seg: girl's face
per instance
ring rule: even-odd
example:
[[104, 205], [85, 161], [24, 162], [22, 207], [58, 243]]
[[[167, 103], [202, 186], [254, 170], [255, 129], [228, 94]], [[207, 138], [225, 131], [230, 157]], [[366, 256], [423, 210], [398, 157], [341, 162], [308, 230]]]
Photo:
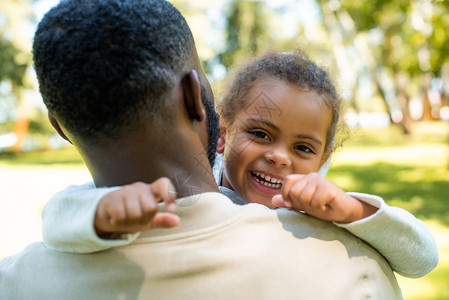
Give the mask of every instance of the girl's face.
[[332, 114], [319, 95], [312, 91], [303, 91], [290, 83], [269, 77], [257, 80], [255, 84], [248, 94], [245, 107], [237, 113], [232, 124], [225, 124], [220, 136], [216, 152], [224, 153], [224, 171], [221, 185], [232, 189], [248, 202], [262, 204], [272, 208], [271, 200], [274, 195], [279, 194], [285, 176], [291, 174], [306, 174], [318, 171], [321, 166], [328, 158], [330, 151], [326, 151], [325, 147], [327, 132], [331, 122]]

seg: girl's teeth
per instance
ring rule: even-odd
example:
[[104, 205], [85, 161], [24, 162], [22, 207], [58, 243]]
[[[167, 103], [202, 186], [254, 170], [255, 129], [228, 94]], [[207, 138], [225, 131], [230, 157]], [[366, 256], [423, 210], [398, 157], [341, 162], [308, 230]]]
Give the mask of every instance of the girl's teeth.
[[255, 177], [256, 181], [266, 186], [276, 188], [280, 188], [282, 185], [282, 179], [271, 178], [270, 176], [263, 174], [259, 172], [253, 172], [254, 175], [262, 178], [265, 180], [260, 180], [259, 178]]
[[272, 188], [280, 188], [281, 186], [281, 184], [279, 183], [269, 183], [265, 181], [263, 181], [257, 178], [255, 178], [256, 182], [257, 182], [264, 185], [265, 186]]
[[280, 188], [282, 185], [282, 180], [280, 179], [271, 178], [270, 176], [262, 174], [263, 173], [257, 172], [253, 172], [253, 174], [260, 177], [264, 179], [265, 180], [258, 179], [260, 178], [254, 177], [254, 178], [256, 181], [257, 182], [264, 185], [265, 186], [273, 188]]

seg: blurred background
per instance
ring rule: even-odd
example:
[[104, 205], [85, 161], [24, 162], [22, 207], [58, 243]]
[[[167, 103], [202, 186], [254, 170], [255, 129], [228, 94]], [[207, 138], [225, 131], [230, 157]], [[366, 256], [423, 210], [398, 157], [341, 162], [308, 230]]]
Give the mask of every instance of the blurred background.
[[[425, 222], [434, 235], [440, 249], [440, 264], [434, 271], [421, 279], [407, 279], [397, 275], [405, 299], [449, 299], [448, 281], [449, 275], [449, 113], [449, 0], [373, 0], [369, 1], [355, 0], [269, 0], [263, 1], [235, 0], [193, 1], [173, 0], [173, 4], [183, 13], [193, 32], [203, 66], [212, 85], [217, 99], [225, 87], [231, 70], [247, 58], [270, 50], [289, 51], [301, 49], [320, 65], [329, 70], [345, 102], [344, 121], [347, 128], [340, 137], [346, 142], [335, 153], [328, 177], [345, 190], [379, 194], [390, 204], [406, 209]], [[90, 176], [79, 156], [70, 145], [57, 136], [47, 120], [47, 113], [40, 96], [32, 64], [31, 44], [36, 25], [45, 12], [59, 1], [53, 0], [0, 0], [0, 258], [22, 250], [28, 243], [41, 239], [40, 213], [44, 204], [53, 193], [68, 185], [90, 181]]]

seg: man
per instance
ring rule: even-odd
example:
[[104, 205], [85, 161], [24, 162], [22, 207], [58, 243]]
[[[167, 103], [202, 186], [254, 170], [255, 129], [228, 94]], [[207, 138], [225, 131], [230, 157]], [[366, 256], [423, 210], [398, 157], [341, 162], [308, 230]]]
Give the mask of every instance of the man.
[[179, 225], [169, 229], [154, 229], [144, 232], [130, 245], [91, 254], [70, 254], [49, 250], [41, 243], [34, 243], [22, 252], [0, 261], [0, 299], [304, 299], [401, 299], [401, 294], [391, 269], [382, 257], [368, 245], [332, 224], [284, 209], [273, 210], [257, 205], [237, 206], [219, 192], [208, 163], [213, 160], [216, 138], [216, 118], [212, 104], [212, 93], [199, 63], [191, 33], [181, 14], [170, 4], [163, 0], [66, 0], [50, 11], [39, 24], [33, 45], [35, 64], [41, 92], [49, 111], [50, 120], [60, 135], [72, 142], [84, 158], [97, 187], [125, 185], [136, 181], [151, 182], [161, 177], [175, 178], [187, 174], [194, 178], [196, 189], [180, 180], [172, 180], [177, 192], [186, 197], [177, 201], [190, 204], [178, 207]]

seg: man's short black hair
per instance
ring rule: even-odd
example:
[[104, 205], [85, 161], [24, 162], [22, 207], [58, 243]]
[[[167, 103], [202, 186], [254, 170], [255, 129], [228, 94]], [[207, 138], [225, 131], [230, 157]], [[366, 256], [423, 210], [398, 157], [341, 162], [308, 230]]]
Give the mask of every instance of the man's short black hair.
[[122, 134], [121, 129], [140, 126], [142, 120], [165, 114], [164, 101], [166, 93], [173, 87], [176, 76], [193, 68], [194, 62], [192, 51], [193, 38], [185, 20], [178, 10], [165, 0], [63, 0], [46, 14], [39, 24], [34, 38], [33, 49], [35, 66], [41, 94], [48, 109], [69, 132], [82, 139], [111, 138]]

